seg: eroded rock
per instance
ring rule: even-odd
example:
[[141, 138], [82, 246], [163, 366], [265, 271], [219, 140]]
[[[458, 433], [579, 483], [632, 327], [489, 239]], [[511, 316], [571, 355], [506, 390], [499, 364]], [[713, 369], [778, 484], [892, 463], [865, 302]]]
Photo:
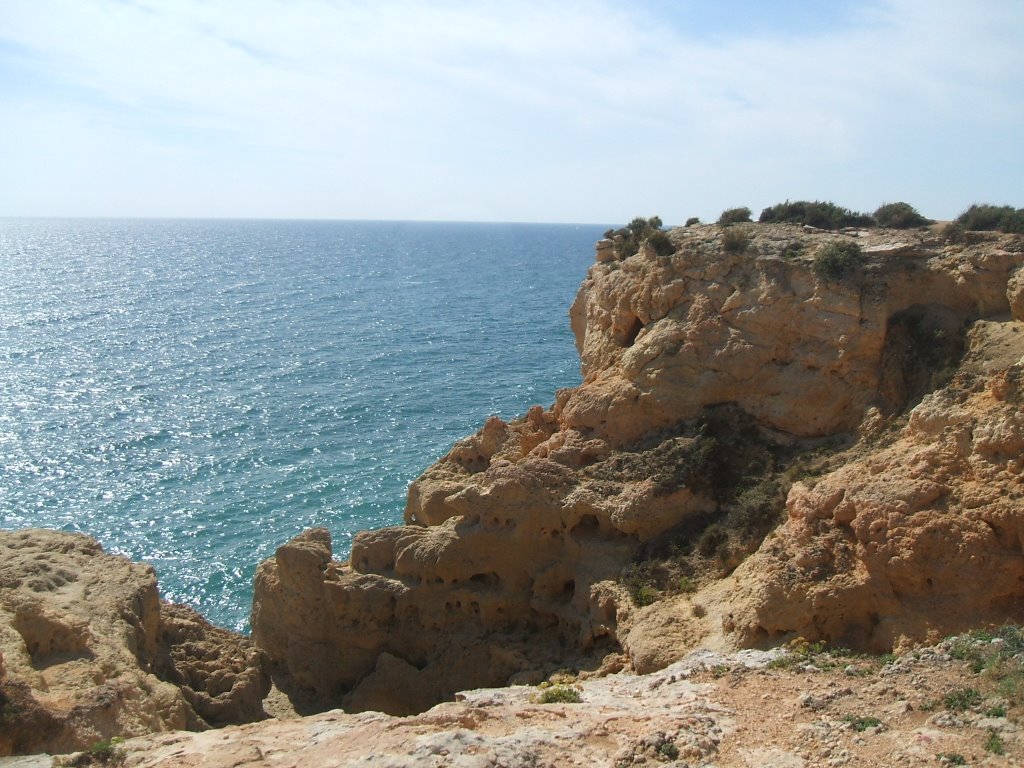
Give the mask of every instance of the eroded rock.
[[43, 530], [0, 532], [0, 695], [4, 723], [0, 731], [0, 755], [44, 751], [58, 753], [86, 749], [99, 741], [157, 731], [207, 728], [211, 723], [248, 721], [263, 716], [259, 703], [265, 693], [259, 655], [244, 638], [213, 628], [188, 608], [164, 605], [169, 621], [163, 622], [154, 569], [105, 553], [95, 540], [83, 535]]

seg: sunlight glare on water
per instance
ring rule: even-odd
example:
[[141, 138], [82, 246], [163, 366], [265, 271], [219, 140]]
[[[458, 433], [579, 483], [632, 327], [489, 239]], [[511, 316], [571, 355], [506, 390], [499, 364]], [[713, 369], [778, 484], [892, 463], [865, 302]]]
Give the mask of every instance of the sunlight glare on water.
[[604, 227], [564, 225], [240, 221], [0, 220], [0, 528], [45, 527], [90, 533], [111, 550], [156, 566], [164, 598], [194, 605], [217, 624], [246, 630], [255, 565], [295, 533], [317, 524], [331, 529], [337, 557], [345, 557], [354, 532], [401, 522], [407, 484], [459, 438], [477, 430], [490, 413], [513, 418], [533, 404], [550, 405], [556, 389], [579, 383], [578, 361], [566, 314]]

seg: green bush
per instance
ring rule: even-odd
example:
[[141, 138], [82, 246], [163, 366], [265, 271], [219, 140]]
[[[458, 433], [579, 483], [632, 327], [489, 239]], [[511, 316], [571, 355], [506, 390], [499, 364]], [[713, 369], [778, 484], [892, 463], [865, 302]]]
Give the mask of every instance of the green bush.
[[781, 485], [776, 478], [765, 478], [755, 485], [740, 492], [732, 506], [729, 521], [733, 526], [748, 534], [768, 532], [780, 519], [785, 505], [785, 494]]
[[751, 210], [747, 207], [729, 208], [721, 213], [717, 223], [724, 226], [739, 223], [751, 222]]
[[991, 231], [998, 230], [1006, 232], [1024, 232], [1024, 209], [1015, 209], [1010, 205], [998, 206], [987, 204], [973, 204], [954, 221], [965, 229], [972, 231]]
[[721, 246], [724, 251], [731, 253], [741, 253], [747, 250], [750, 241], [747, 232], [741, 228], [735, 228], [729, 227], [722, 233]]
[[760, 223], [787, 223], [807, 225], [823, 229], [835, 229], [845, 227], [871, 227], [874, 223], [872, 217], [863, 213], [856, 213], [831, 202], [813, 201], [788, 201], [763, 209], [759, 217]]
[[994, 730], [990, 730], [988, 737], [983, 745], [984, 749], [989, 752], [996, 755], [1005, 755], [1005, 744], [999, 734]]
[[955, 711], [963, 711], [978, 705], [982, 702], [982, 695], [977, 689], [971, 688], [958, 688], [947, 694], [943, 699], [943, 703], [948, 710]]
[[699, 217], [689, 217], [685, 223], [685, 227], [689, 227], [700, 224], [700, 220]]
[[873, 214], [876, 224], [881, 227], [901, 229], [915, 228], [933, 223], [932, 221], [924, 217], [912, 206], [904, 202], [882, 204]]
[[620, 581], [625, 587], [635, 605], [641, 607], [652, 604], [658, 600], [660, 595], [656, 587], [656, 580], [653, 570], [653, 565], [648, 561], [628, 565], [623, 571]]
[[676, 248], [666, 233], [660, 230], [656, 230], [649, 233], [646, 238], [646, 242], [652, 247], [657, 255], [662, 256], [667, 256], [675, 253]]
[[858, 716], [848, 715], [843, 718], [844, 722], [848, 723], [858, 732], [863, 732], [870, 728], [876, 727], [882, 724], [881, 720], [872, 716]]
[[956, 222], [951, 222], [943, 227], [940, 233], [947, 244], [966, 244], [970, 242], [969, 234], [964, 226]]
[[722, 556], [726, 553], [728, 544], [728, 534], [724, 528], [717, 524], [712, 524], [705, 529], [701, 535], [697, 543], [697, 549], [700, 554], [705, 557]]
[[544, 688], [536, 698], [536, 702], [541, 704], [562, 703], [581, 703], [582, 699], [579, 689], [573, 686], [567, 685], [553, 685], [549, 687]]
[[812, 267], [813, 273], [820, 278], [835, 281], [839, 280], [863, 261], [863, 255], [860, 247], [857, 243], [850, 241], [833, 241], [822, 246], [814, 257]]
[[677, 249], [668, 236], [662, 229], [663, 222], [657, 215], [649, 218], [636, 217], [625, 227], [618, 229], [609, 229], [604, 233], [604, 237], [610, 239], [620, 238], [616, 244], [616, 251], [620, 259], [629, 257], [637, 253], [644, 242], [649, 242], [657, 254], [664, 256], [671, 255]]
[[790, 259], [798, 257], [803, 253], [805, 246], [803, 242], [799, 241], [791, 241], [782, 248], [779, 255], [785, 259]]
[[91, 748], [79, 755], [71, 765], [75, 768], [84, 768], [88, 766], [101, 765], [107, 766], [120, 765], [124, 762], [126, 752], [118, 747], [124, 740], [120, 737], [112, 737], [111, 739], [99, 741], [93, 744]]
[[[1012, 706], [1017, 707], [1024, 705], [1024, 626], [1009, 624], [990, 630], [976, 630], [954, 639], [950, 649], [951, 656], [956, 659], [966, 661], [972, 673], [984, 675], [982, 679], [995, 687], [996, 692]], [[1002, 642], [993, 643], [996, 638]]]
[[680, 753], [678, 748], [674, 742], [668, 739], [662, 739], [655, 745], [655, 750], [659, 757], [667, 761], [674, 761], [678, 759]]
[[1024, 208], [1017, 210], [1011, 214], [1007, 214], [1002, 221], [1000, 228], [1004, 233], [1024, 234]]

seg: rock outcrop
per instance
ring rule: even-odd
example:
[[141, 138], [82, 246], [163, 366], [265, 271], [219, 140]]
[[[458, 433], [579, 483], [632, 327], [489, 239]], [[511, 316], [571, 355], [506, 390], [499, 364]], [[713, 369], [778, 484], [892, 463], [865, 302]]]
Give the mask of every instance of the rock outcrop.
[[38, 751], [67, 752], [84, 749], [101, 740], [157, 731], [206, 728], [212, 725], [262, 718], [261, 702], [270, 687], [260, 655], [247, 639], [210, 626], [190, 609], [160, 604], [154, 569], [105, 553], [96, 541], [83, 535], [40, 530], [0, 533], [0, 756]]
[[[931, 396], [914, 411], [904, 437], [882, 450], [906, 411], [956, 370], [965, 346], [984, 336], [982, 318], [1001, 318], [1000, 327], [1019, 331], [1022, 249], [1019, 236], [981, 236], [969, 247], [945, 242], [933, 232], [811, 233], [786, 225], [751, 225], [745, 250], [726, 252], [718, 226], [673, 231], [677, 253], [661, 257], [649, 249], [620, 261], [601, 248], [569, 314], [583, 364], [583, 383], [510, 424], [495, 418], [430, 468], [410, 487], [405, 525], [357, 535], [349, 564], [333, 562], [326, 531], [308, 532], [278, 550], [258, 571], [253, 616], [254, 638], [291, 682], [351, 708], [411, 713], [462, 688], [534, 678], [567, 661], [587, 669], [617, 668], [622, 647], [642, 670], [662, 667], [697, 644], [768, 644], [799, 634], [878, 649], [1013, 613], [1022, 595], [1019, 504], [981, 501], [986, 487], [1005, 491], [1021, 474], [1013, 452], [1012, 396], [984, 410], [999, 371], [979, 371], [976, 385]], [[719, 561], [699, 594], [639, 609], [618, 581], [624, 567], [668, 543]], [[785, 471], [803, 450], [846, 445], [863, 436], [846, 459], [862, 462], [812, 485]], [[788, 499], [789, 522], [731, 577], [723, 581], [765, 534], [764, 512], [736, 494], [753, 487]], [[862, 244], [864, 262], [842, 277], [824, 277], [813, 268], [814, 255], [830, 242], [853, 239]], [[975, 583], [988, 585], [990, 594], [969, 611], [949, 612]], [[745, 542], [723, 547], [736, 533], [721, 527], [745, 511], [751, 521]], [[973, 572], [966, 580], [943, 562]]]

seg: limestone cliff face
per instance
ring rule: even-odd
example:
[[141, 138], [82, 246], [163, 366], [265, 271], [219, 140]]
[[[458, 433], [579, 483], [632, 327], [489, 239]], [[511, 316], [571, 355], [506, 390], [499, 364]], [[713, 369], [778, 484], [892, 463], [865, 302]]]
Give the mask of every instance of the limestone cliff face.
[[[662, 257], [646, 250], [618, 262], [600, 251], [569, 313], [582, 359], [583, 383], [510, 424], [493, 417], [479, 433], [462, 441], [410, 487], [405, 525], [357, 535], [349, 564], [333, 563], [327, 532], [309, 532], [281, 548], [258, 571], [253, 619], [254, 639], [295, 682], [350, 707], [413, 712], [462, 688], [528, 679], [570, 659], [594, 667], [622, 646], [647, 669], [663, 666], [700, 641], [754, 645], [799, 634], [886, 648], [901, 637], [916, 638], [975, 583], [989, 583], [991, 597], [942, 625], [1006, 614], [1022, 596], [1018, 504], [980, 501], [995, 478], [1019, 479], [1010, 394], [997, 403], [991, 386], [931, 396], [915, 410], [901, 442], [882, 446], [878, 434], [957, 365], [968, 327], [980, 339], [978, 319], [1003, 317], [1008, 328], [1019, 327], [1022, 251], [1019, 238], [991, 236], [968, 247], [944, 243], [930, 232], [810, 233], [791, 226], [751, 225], [745, 251], [726, 253], [718, 226], [675, 230], [676, 254]], [[797, 482], [789, 493], [789, 521], [728, 579], [678, 603], [680, 613], [636, 608], [615, 580], [641, 549], [669, 535], [697, 534], [722, 515], [729, 498], [721, 489], [756, 463], [743, 454], [757, 440], [794, 451], [823, 437], [858, 433], [877, 443], [859, 442], [863, 458], [812, 486]], [[825, 279], [811, 269], [815, 252], [836, 239], [861, 243], [865, 263], [840, 279]], [[640, 651], [652, 634], [672, 638], [669, 646]], [[908, 593], [920, 598], [902, 620], [887, 620], [906, 607]]]
[[41, 530], [0, 532], [0, 756], [38, 751], [65, 752], [86, 749], [102, 739], [175, 729], [201, 729], [228, 723], [246, 722], [263, 717], [261, 703], [270, 686], [259, 652], [244, 638], [212, 627], [189, 608], [160, 604], [153, 568], [105, 553], [96, 541], [83, 535]]
[[894, 435], [869, 441], [861, 455], [816, 482], [798, 482], [788, 495], [786, 523], [732, 576], [727, 625], [741, 645], [774, 644], [799, 635], [877, 651], [938, 638], [969, 627], [1024, 617], [1024, 421], [1024, 326], [1010, 319], [1001, 322], [981, 321], [972, 326], [968, 357], [950, 385], [926, 397]]

